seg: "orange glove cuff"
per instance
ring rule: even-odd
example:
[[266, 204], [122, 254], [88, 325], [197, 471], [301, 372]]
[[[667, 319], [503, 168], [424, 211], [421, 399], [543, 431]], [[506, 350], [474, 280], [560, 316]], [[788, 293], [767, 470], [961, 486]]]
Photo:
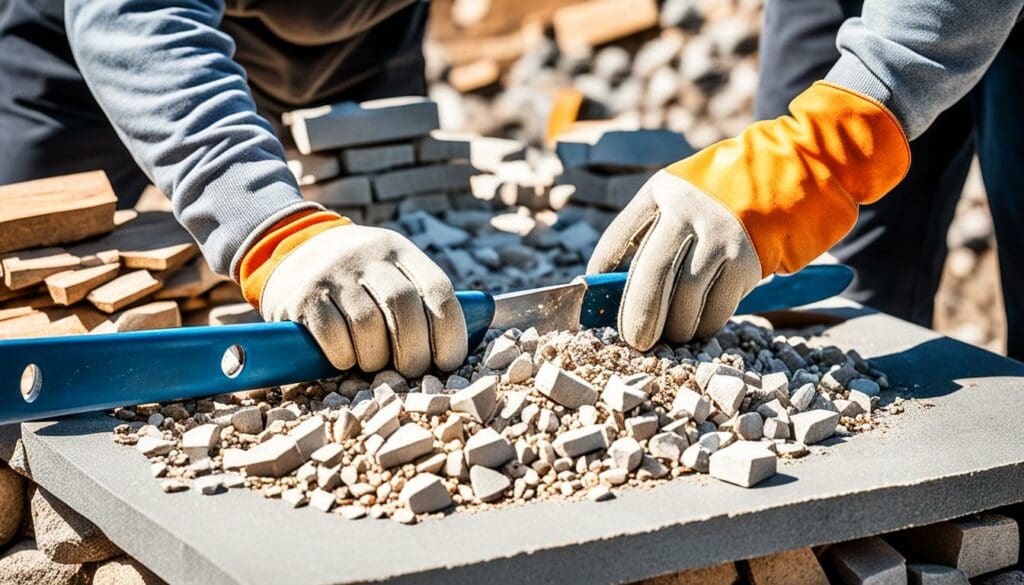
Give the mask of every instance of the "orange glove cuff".
[[729, 208], [745, 227], [760, 258], [763, 275], [797, 271], [841, 239], [855, 223], [859, 205], [877, 201], [901, 181], [910, 166], [910, 150], [905, 134], [895, 116], [881, 104], [850, 89], [819, 81], [790, 102], [791, 115], [752, 125], [736, 138], [725, 140], [668, 167], [667, 171], [679, 176]]
[[318, 234], [328, 229], [351, 224], [350, 220], [334, 212], [310, 210], [306, 209], [291, 215], [275, 224], [252, 246], [242, 259], [239, 269], [240, 281], [243, 294], [247, 301], [258, 309], [261, 296], [265, 283], [276, 266], [296, 247]]

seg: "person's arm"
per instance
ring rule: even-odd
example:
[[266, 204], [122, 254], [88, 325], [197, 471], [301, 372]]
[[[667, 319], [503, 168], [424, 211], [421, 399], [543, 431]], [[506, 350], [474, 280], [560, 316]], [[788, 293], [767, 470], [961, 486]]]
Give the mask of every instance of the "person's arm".
[[295, 181], [286, 164], [283, 148], [267, 121], [258, 115], [242, 69], [232, 58], [234, 43], [217, 28], [224, 11], [223, 0], [65, 0], [66, 29], [73, 55], [86, 83], [132, 155], [151, 181], [171, 198], [176, 217], [200, 245], [213, 270], [238, 278], [238, 266], [244, 253], [270, 226], [303, 209], [321, 209], [320, 205], [302, 200]]
[[837, 45], [841, 54], [840, 58], [825, 79], [879, 101], [899, 119], [908, 138], [913, 140], [926, 130], [940, 113], [954, 104], [975, 86], [994, 59], [1015, 25], [1024, 5], [1024, 0], [866, 0], [860, 17], [847, 20], [838, 32]]
[[588, 272], [607, 272], [632, 259], [618, 319], [619, 332], [628, 343], [644, 351], [664, 336], [677, 342], [713, 335], [735, 311], [739, 302], [763, 276], [798, 270], [839, 241], [856, 222], [859, 206], [878, 201], [902, 180], [911, 162], [908, 140], [921, 134], [939, 113], [968, 92], [986, 70], [1014, 26], [1024, 0], [866, 0], [863, 17], [844, 23], [838, 38], [841, 58], [825, 79], [814, 84], [790, 102], [790, 115], [753, 124], [737, 137], [720, 142], [656, 173], [602, 235], [588, 266]]

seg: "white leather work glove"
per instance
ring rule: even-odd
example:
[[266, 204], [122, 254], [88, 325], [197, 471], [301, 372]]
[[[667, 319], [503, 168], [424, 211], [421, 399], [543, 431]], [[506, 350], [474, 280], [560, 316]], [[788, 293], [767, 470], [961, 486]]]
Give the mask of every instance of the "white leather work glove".
[[[331, 212], [315, 212], [274, 228], [260, 242], [270, 240], [261, 254], [254, 245], [244, 259], [241, 279], [247, 298], [255, 303], [266, 321], [292, 320], [307, 327], [333, 365], [341, 370], [357, 367], [368, 372], [384, 369], [392, 359], [396, 370], [407, 378], [423, 374], [432, 364], [448, 372], [462, 364], [467, 354], [467, 327], [452, 285], [443, 271], [410, 241], [392, 230], [355, 225]], [[254, 253], [255, 270], [245, 264]]]
[[762, 271], [757, 254], [743, 226], [725, 206], [704, 194], [679, 177], [662, 170], [649, 179], [603, 234], [588, 264], [588, 274], [613, 272], [632, 257], [618, 316], [619, 333], [628, 344], [642, 351], [649, 349], [663, 336], [670, 341], [678, 343], [714, 335], [734, 313], [740, 301], [761, 279]]

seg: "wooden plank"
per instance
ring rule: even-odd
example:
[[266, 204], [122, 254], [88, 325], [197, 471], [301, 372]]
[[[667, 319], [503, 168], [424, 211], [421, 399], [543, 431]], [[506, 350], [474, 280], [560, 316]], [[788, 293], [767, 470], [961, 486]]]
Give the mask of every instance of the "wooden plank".
[[181, 227], [170, 213], [153, 211], [139, 213], [137, 218], [106, 236], [70, 248], [71, 252], [79, 257], [108, 254], [116, 251], [122, 264], [127, 268], [161, 271], [179, 267], [198, 254], [200, 250], [188, 233]]
[[48, 276], [78, 267], [81, 263], [80, 259], [61, 247], [53, 247], [15, 252], [0, 256], [0, 265], [3, 273], [4, 283], [10, 290], [20, 290], [43, 282]]
[[242, 294], [240, 287], [235, 282], [228, 282], [217, 285], [209, 291], [207, 296], [211, 305], [218, 305], [245, 302], [245, 299]]
[[35, 309], [39, 309], [51, 307], [56, 305], [52, 298], [46, 290], [45, 286], [40, 286], [22, 290], [17, 292], [27, 291], [27, 294], [0, 303], [0, 309], [7, 309], [17, 307], [29, 307]]
[[80, 317], [73, 314], [49, 315], [43, 312], [35, 312], [27, 316], [0, 321], [0, 339], [13, 339], [58, 336], [88, 333], [89, 329], [82, 321]]
[[87, 299], [100, 310], [107, 313], [113, 313], [149, 295], [160, 288], [160, 282], [146, 270], [137, 270], [120, 276], [95, 289], [88, 294]]
[[252, 306], [247, 303], [237, 303], [233, 304], [217, 306], [209, 311], [209, 325], [224, 325], [248, 323], [258, 323], [263, 321], [260, 315]]
[[157, 301], [124, 310], [92, 329], [90, 333], [109, 333], [173, 328], [180, 327], [182, 323], [181, 315], [177, 303], [173, 301]]
[[553, 25], [558, 46], [563, 53], [573, 54], [657, 26], [659, 16], [657, 3], [653, 0], [592, 0], [581, 4], [559, 8], [553, 15]]
[[97, 266], [62, 272], [49, 276], [44, 280], [51, 296], [56, 303], [66, 306], [71, 305], [86, 298], [89, 292], [101, 285], [114, 279], [119, 271], [119, 264], [102, 264]]
[[0, 309], [0, 321], [27, 316], [37, 312], [34, 308], [27, 307], [15, 307], [3, 309]]
[[103, 171], [94, 171], [18, 183], [0, 187], [0, 253], [36, 247], [69, 243], [112, 231], [114, 227], [114, 216], [117, 198]]
[[180, 270], [164, 281], [163, 288], [153, 295], [155, 299], [184, 299], [197, 297], [205, 293], [215, 286], [223, 282], [230, 282], [230, 278], [218, 274], [213, 271], [203, 257], [198, 257], [187, 264]]

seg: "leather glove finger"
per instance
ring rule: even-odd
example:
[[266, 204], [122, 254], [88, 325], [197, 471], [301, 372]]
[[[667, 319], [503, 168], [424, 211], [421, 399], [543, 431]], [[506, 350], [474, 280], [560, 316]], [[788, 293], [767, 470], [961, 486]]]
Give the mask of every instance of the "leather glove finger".
[[430, 337], [428, 324], [419, 290], [395, 264], [381, 262], [369, 267], [362, 279], [362, 283], [367, 292], [373, 297], [386, 323], [396, 370], [403, 375], [408, 377], [419, 376], [427, 370], [431, 363]]
[[347, 321], [358, 365], [363, 371], [372, 372], [378, 371], [386, 367], [391, 357], [387, 323], [376, 301], [360, 282], [351, 282], [332, 291], [332, 296]]
[[355, 350], [345, 317], [335, 301], [330, 297], [330, 290], [324, 289], [317, 293], [306, 297], [295, 320], [306, 326], [333, 366], [341, 370], [354, 368], [357, 362]]
[[398, 266], [418, 289], [428, 324], [433, 361], [441, 371], [452, 371], [464, 362], [468, 353], [468, 333], [463, 311], [456, 297], [453, 285], [442, 269], [418, 249], [411, 246], [400, 256]]

